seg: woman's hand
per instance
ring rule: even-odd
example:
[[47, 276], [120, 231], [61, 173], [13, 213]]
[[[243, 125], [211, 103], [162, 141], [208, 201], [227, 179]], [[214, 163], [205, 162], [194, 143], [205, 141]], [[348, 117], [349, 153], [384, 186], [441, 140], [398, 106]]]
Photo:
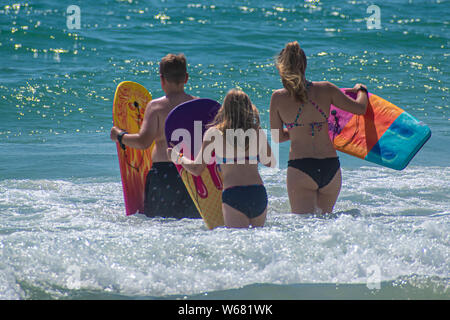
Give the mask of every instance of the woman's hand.
[[352, 93], [357, 93], [358, 91], [361, 87], [366, 89], [367, 91], [367, 87], [363, 84], [359, 83], [356, 83], [354, 87], [350, 89], [347, 89], [344, 91]]

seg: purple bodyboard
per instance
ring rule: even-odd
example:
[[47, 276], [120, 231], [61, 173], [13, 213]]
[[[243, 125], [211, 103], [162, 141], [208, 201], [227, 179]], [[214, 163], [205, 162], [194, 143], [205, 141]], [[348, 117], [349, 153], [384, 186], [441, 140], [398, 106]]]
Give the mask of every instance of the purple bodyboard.
[[[172, 140], [172, 133], [177, 129], [185, 129], [191, 134], [191, 150], [183, 150], [184, 154], [192, 159], [195, 155], [194, 151], [198, 151], [201, 146], [203, 135], [208, 128], [208, 126], [214, 119], [221, 106], [216, 100], [201, 98], [203, 99], [196, 99], [180, 104], [169, 113], [165, 123], [165, 133], [168, 145], [169, 146], [177, 145], [180, 141], [176, 140]], [[195, 125], [194, 127], [196, 121], [201, 121], [201, 136], [196, 138]], [[199, 127], [197, 127], [197, 131], [199, 131]], [[198, 150], [194, 150], [197, 146]], [[196, 139], [199, 141], [194, 141]]]

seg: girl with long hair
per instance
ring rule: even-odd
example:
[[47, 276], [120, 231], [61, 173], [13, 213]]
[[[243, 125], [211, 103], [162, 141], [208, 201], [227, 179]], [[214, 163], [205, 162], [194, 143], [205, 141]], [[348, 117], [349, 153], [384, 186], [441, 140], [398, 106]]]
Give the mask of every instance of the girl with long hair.
[[199, 176], [214, 157], [222, 173], [223, 183], [222, 204], [225, 226], [229, 227], [244, 228], [251, 226], [260, 227], [264, 225], [266, 219], [268, 200], [266, 191], [258, 169], [258, 164], [263, 156], [266, 160], [262, 163], [267, 166], [275, 166], [275, 161], [265, 135], [260, 128], [260, 121], [258, 111], [251, 101], [247, 94], [240, 90], [232, 89], [227, 94], [213, 122], [205, 133], [201, 149], [194, 160], [188, 159], [179, 152], [176, 147], [168, 149], [168, 157], [176, 163], [180, 164], [193, 175]]

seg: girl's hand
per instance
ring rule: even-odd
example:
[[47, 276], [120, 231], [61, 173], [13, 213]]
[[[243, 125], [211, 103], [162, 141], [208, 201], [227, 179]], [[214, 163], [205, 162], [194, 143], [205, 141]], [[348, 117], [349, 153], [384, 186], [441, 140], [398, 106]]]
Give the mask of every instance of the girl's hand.
[[182, 162], [182, 160], [183, 154], [178, 152], [179, 151], [172, 149], [174, 148], [168, 147], [167, 150], [167, 155], [169, 160], [176, 164], [181, 164]]
[[172, 156], [173, 148], [169, 147], [168, 149], [167, 147], [167, 155], [169, 160], [172, 161], [173, 161]]

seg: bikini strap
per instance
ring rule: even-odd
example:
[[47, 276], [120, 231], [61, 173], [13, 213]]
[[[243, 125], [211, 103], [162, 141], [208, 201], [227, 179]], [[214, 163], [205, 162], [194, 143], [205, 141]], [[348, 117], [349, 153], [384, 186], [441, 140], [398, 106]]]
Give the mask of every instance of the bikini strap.
[[325, 113], [319, 106], [318, 104], [313, 101], [314, 100], [309, 99], [309, 103], [310, 101], [312, 105], [313, 103], [313, 105], [322, 115], [325, 119], [327, 121], [328, 121], [328, 117]]
[[[299, 107], [298, 112], [296, 118], [293, 122], [285, 124], [287, 129], [291, 129], [298, 126], [304, 126], [304, 124], [302, 124], [298, 123], [298, 120], [301, 114], [303, 105], [305, 104], [302, 103]], [[312, 100], [308, 98], [308, 100], [322, 115], [325, 119], [327, 121], [328, 121], [328, 117], [325, 113], [319, 106], [319, 105]], [[314, 84], [310, 81], [306, 80], [306, 88], [308, 88]], [[320, 123], [315, 122], [310, 124], [311, 125], [317, 125]]]
[[[321, 113], [324, 118], [328, 121], [328, 117], [322, 109], [320, 108], [318, 104], [313, 101], [313, 100], [308, 98], [308, 101]], [[313, 86], [313, 82], [306, 80], [307, 85], [306, 86], [308, 89], [311, 86]]]

